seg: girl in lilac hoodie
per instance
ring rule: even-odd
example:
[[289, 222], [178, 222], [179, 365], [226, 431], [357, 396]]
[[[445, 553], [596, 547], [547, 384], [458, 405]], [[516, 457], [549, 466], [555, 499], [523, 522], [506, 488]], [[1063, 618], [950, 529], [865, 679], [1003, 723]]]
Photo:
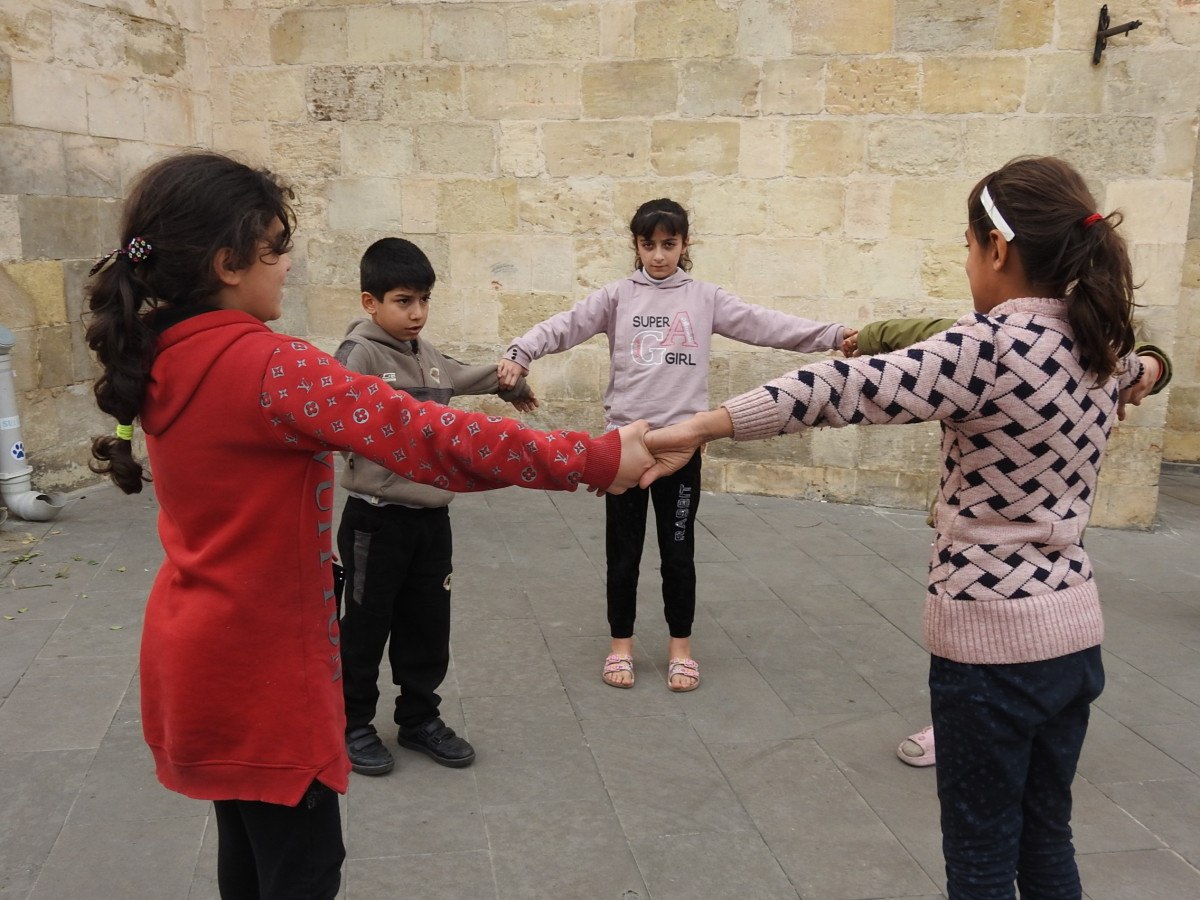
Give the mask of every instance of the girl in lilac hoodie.
[[[843, 325], [820, 323], [750, 304], [716, 285], [694, 280], [688, 274], [689, 221], [685, 208], [670, 199], [657, 199], [641, 204], [630, 224], [636, 256], [634, 273], [597, 290], [575, 306], [540, 323], [510, 345], [499, 365], [500, 386], [514, 385], [537, 358], [569, 349], [598, 334], [607, 335], [611, 357], [610, 377], [604, 396], [606, 423], [610, 429], [644, 418], [657, 428], [680, 422], [708, 407], [708, 377], [711, 337], [717, 334], [749, 344], [805, 352], [837, 349], [848, 332]], [[625, 689], [633, 686], [633, 639], [639, 567], [646, 530], [648, 498], [654, 502], [663, 586], [664, 611], [670, 634], [667, 682], [673, 692], [693, 691], [699, 684], [699, 667], [692, 657], [690, 641], [695, 605], [694, 527], [701, 484], [701, 455], [697, 449], [681, 469], [647, 489], [606, 496], [607, 603], [612, 645], [601, 674], [606, 684]]]

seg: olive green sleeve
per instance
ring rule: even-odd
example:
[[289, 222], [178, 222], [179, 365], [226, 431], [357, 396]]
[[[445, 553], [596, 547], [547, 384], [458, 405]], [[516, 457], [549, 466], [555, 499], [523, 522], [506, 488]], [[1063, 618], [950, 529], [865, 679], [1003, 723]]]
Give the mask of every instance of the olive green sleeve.
[[858, 347], [860, 355], [872, 355], [904, 348], [933, 336], [953, 326], [957, 320], [953, 318], [895, 318], [897, 319], [878, 320], [863, 326], [858, 335]]
[[1150, 391], [1151, 395], [1158, 393], [1167, 386], [1172, 376], [1172, 366], [1169, 356], [1158, 346], [1145, 342], [1140, 342], [1135, 345], [1135, 352], [1140, 356], [1152, 356], [1160, 362], [1162, 369], [1158, 380]]

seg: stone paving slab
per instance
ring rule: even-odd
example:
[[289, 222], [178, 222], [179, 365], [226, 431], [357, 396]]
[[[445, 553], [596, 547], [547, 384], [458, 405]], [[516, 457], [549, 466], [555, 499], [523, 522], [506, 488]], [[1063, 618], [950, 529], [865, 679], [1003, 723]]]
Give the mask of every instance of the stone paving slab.
[[[458, 498], [452, 508], [456, 548], [452, 667], [442, 690], [444, 718], [476, 743], [477, 763], [455, 771], [397, 747], [397, 771], [383, 778], [354, 777], [343, 807], [348, 855], [342, 895], [357, 900], [403, 895], [452, 900], [723, 900], [727, 898], [932, 898], [944, 887], [933, 772], [904, 766], [893, 755], [900, 738], [928, 720], [927, 657], [919, 645], [923, 579], [930, 538], [923, 512], [706, 493], [700, 505], [697, 549], [699, 592], [694, 648], [704, 672], [700, 690], [683, 696], [667, 692], [657, 556], [651, 539], [645, 552], [634, 689], [612, 690], [597, 675], [605, 652], [603, 504], [591, 496], [508, 490]], [[159, 559], [153, 492], [130, 498], [101, 486], [84, 492], [55, 522], [0, 524], [0, 900], [215, 899], [215, 829], [208, 806], [159, 787], [140, 733], [136, 668], [142, 608]], [[1094, 529], [1087, 536], [1106, 608], [1106, 691], [1097, 702], [1077, 781], [1075, 823], [1085, 889], [1090, 900], [1200, 897], [1200, 474], [1179, 465], [1163, 469], [1159, 525], [1149, 533]], [[380, 732], [394, 745], [387, 676], [381, 678]]]

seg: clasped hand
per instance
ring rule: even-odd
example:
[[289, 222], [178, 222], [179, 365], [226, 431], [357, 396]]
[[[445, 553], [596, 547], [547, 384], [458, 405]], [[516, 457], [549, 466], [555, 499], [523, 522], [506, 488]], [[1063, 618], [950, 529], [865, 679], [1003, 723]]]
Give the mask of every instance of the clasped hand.
[[732, 423], [726, 410], [720, 409], [699, 413], [684, 422], [658, 429], [651, 429], [645, 419], [620, 427], [621, 461], [616, 478], [607, 489], [593, 491], [598, 494], [608, 493], [619, 494], [634, 486], [645, 488], [659, 478], [678, 470], [688, 462], [701, 445], [715, 438], [733, 436]]

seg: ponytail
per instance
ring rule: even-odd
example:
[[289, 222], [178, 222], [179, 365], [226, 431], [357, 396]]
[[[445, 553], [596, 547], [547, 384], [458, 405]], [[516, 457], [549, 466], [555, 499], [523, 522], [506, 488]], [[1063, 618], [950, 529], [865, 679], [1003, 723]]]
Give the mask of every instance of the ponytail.
[[968, 217], [978, 242], [986, 243], [993, 224], [981, 199], [984, 189], [1015, 235], [1010, 246], [1017, 254], [1028, 280], [1049, 296], [1065, 298], [1075, 346], [1085, 368], [1093, 373], [1098, 387], [1117, 372], [1121, 359], [1133, 349], [1134, 281], [1126, 242], [1115, 230], [1123, 218], [1118, 211], [1104, 217], [1096, 213], [1096, 203], [1080, 174], [1065, 161], [1052, 157], [1024, 157], [1013, 160], [978, 183], [968, 198]]

